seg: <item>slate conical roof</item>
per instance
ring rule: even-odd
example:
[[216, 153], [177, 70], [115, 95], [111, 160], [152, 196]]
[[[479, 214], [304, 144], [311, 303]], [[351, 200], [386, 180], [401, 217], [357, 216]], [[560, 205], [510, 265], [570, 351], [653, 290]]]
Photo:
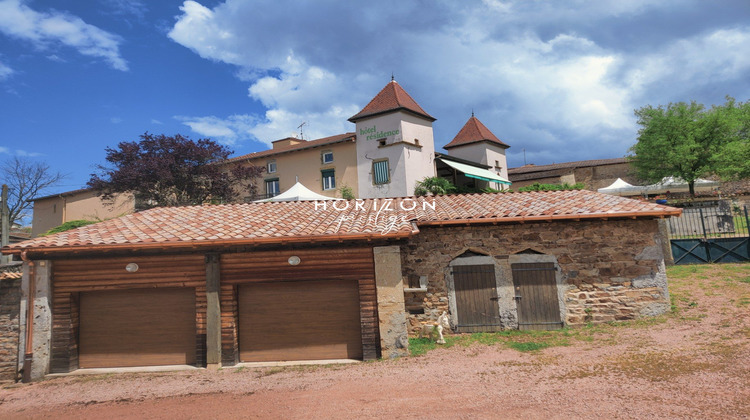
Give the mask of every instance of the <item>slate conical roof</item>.
[[484, 141], [496, 144], [504, 148], [509, 148], [510, 146], [500, 140], [480, 121], [472, 114], [472, 115], [467, 122], [451, 142], [444, 146], [445, 150], [456, 147]]
[[434, 122], [436, 119], [423, 110], [417, 102], [393, 79], [357, 114], [347, 120], [354, 123], [357, 121], [366, 118], [397, 111], [404, 111], [421, 117]]

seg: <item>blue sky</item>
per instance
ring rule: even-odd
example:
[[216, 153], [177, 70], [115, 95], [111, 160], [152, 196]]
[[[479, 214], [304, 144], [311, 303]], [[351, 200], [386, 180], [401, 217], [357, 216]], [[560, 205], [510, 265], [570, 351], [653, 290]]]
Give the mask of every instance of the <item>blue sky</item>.
[[359, 111], [395, 74], [396, 79], [433, 117], [436, 146], [449, 143], [473, 111], [509, 148], [508, 166], [521, 166], [525, 162], [538, 164], [624, 156], [638, 135], [633, 110], [642, 106], [693, 100], [707, 104], [720, 104], [728, 94], [743, 102], [750, 99], [750, 8], [749, 1], [620, 1], [437, 1], [216, 1], [66, 0], [44, 1], [0, 0], [0, 161], [21, 154], [69, 175], [53, 192], [82, 188], [97, 163], [104, 163], [104, 148], [135, 139], [144, 132], [210, 137], [242, 154], [266, 149], [271, 141], [291, 135], [305, 121], [304, 137], [310, 139], [354, 130], [347, 118]]

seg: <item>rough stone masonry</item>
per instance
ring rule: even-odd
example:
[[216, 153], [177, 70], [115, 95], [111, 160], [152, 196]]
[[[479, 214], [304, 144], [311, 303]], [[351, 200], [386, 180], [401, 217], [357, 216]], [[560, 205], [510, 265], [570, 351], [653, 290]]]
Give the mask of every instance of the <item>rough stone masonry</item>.
[[420, 234], [410, 238], [402, 247], [402, 273], [406, 281], [427, 276], [427, 290], [406, 293], [405, 304], [409, 313], [409, 332], [415, 334], [423, 323], [434, 320], [444, 311], [451, 310], [449, 283], [449, 268], [452, 262], [469, 251], [474, 255], [489, 255], [494, 263], [502, 330], [518, 327], [516, 303], [513, 299], [511, 262], [522, 260], [527, 254], [530, 262], [541, 255], [548, 261], [554, 261], [559, 282], [561, 320], [567, 325], [605, 322], [657, 315], [670, 309], [662, 242], [668, 239], [661, 236], [657, 220], [649, 219], [616, 220], [562, 221], [520, 224], [476, 225], [457, 227], [420, 227]]

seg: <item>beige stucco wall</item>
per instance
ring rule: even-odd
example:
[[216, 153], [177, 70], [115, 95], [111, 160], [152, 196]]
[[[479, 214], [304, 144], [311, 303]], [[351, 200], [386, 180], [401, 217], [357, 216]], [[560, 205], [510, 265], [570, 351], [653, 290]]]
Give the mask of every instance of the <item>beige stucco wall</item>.
[[65, 194], [35, 201], [32, 220], [32, 238], [66, 222], [74, 220], [105, 220], [134, 212], [134, 197], [130, 194], [118, 194], [111, 205], [102, 201], [93, 191], [88, 190], [69, 195]]
[[[297, 177], [304, 186], [317, 193], [332, 197], [341, 197], [340, 188], [345, 185], [352, 188], [355, 197], [359, 197], [356, 168], [356, 150], [354, 142], [347, 142], [333, 144], [253, 159], [242, 163], [255, 165], [260, 167], [267, 168], [267, 162], [276, 161], [276, 173], [270, 173], [264, 172], [257, 185], [259, 194], [265, 194], [265, 180], [278, 178], [281, 193], [295, 185]], [[336, 184], [335, 189], [323, 190], [321, 170], [335, 169], [335, 178]], [[322, 164], [322, 152], [333, 152], [334, 158], [333, 163]]]
[[[493, 145], [487, 142], [479, 142], [470, 144], [449, 149], [448, 155], [487, 165], [493, 168], [489, 169], [506, 179], [508, 179], [507, 165], [505, 149], [501, 147]], [[497, 160], [499, 168], [494, 165]]]
[[[431, 122], [400, 111], [356, 122], [357, 142], [357, 170], [360, 198], [396, 197], [413, 195], [416, 182], [426, 177], [434, 176], [434, 142]], [[375, 186], [373, 178], [373, 160], [389, 159], [390, 183]], [[368, 138], [374, 126], [376, 132], [398, 132], [386, 138], [386, 146], [381, 146], [377, 138]]]

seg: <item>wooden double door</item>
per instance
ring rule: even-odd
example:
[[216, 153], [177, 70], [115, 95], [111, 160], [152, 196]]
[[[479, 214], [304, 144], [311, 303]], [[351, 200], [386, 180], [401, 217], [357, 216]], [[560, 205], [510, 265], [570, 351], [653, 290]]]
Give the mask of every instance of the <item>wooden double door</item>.
[[[499, 312], [501, 305], [511, 308], [514, 303], [498, 301], [498, 287], [494, 264], [484, 265], [460, 265], [452, 267], [457, 312], [456, 316], [458, 323], [456, 327], [459, 332], [472, 332], [497, 331], [504, 328]], [[549, 330], [561, 328], [563, 324], [560, 317], [560, 310], [554, 263], [519, 263], [511, 265], [514, 291], [514, 298], [517, 311], [519, 330]]]

